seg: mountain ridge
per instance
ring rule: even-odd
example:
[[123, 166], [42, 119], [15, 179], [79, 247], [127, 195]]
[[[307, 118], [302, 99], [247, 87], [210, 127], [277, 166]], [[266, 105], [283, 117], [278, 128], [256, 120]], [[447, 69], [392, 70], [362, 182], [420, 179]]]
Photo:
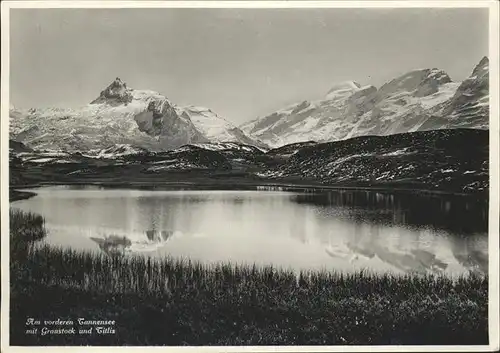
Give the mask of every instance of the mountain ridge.
[[391, 80], [377, 88], [371, 85], [364, 86], [354, 81], [348, 81], [333, 85], [324, 97], [317, 100], [300, 102], [240, 125], [241, 129], [249, 135], [262, 141], [274, 148], [284, 145], [312, 140], [322, 142], [341, 140], [357, 136], [372, 135], [388, 135], [397, 133], [457, 127], [488, 129], [489, 116], [488, 67], [489, 59], [485, 56], [478, 63], [468, 78], [461, 82], [454, 82], [446, 72], [437, 68], [414, 69]]
[[[129, 88], [118, 76], [113, 82], [100, 92], [99, 96], [83, 107], [73, 108], [33, 108], [26, 110], [10, 107], [10, 139], [24, 143], [31, 148], [67, 151], [87, 151], [93, 149], [104, 149], [111, 148], [115, 145], [125, 145], [152, 150], [167, 150], [191, 143], [204, 143], [225, 140], [232, 142], [250, 143], [261, 146], [266, 144], [255, 141], [235, 126], [207, 108], [199, 108], [199, 111], [210, 111], [210, 115], [205, 115], [203, 121], [196, 119], [192, 120], [192, 115], [182, 113], [190, 109], [177, 106], [165, 96], [155, 91]], [[219, 127], [216, 131], [208, 129], [206, 125]]]

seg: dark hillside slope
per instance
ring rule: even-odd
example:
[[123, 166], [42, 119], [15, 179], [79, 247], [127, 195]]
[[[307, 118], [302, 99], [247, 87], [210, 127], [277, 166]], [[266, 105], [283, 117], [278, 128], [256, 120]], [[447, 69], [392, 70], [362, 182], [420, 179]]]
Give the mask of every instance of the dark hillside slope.
[[300, 149], [284, 164], [270, 171], [261, 173], [261, 176], [277, 179], [299, 179], [312, 180], [331, 185], [342, 185], [404, 187], [422, 189], [431, 189], [456, 192], [488, 191], [489, 131], [469, 129], [453, 129], [405, 133], [387, 136], [364, 136], [341, 141], [319, 144]]

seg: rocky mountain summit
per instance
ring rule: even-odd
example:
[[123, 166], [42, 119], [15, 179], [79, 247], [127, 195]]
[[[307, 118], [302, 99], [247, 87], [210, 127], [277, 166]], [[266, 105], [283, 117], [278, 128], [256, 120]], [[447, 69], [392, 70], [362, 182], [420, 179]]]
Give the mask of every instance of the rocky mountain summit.
[[356, 82], [349, 81], [334, 85], [323, 98], [315, 101], [303, 101], [242, 125], [241, 129], [253, 137], [259, 139], [273, 147], [312, 140], [320, 142], [332, 141], [367, 135], [386, 135], [407, 132], [452, 128], [472, 128], [487, 129], [489, 121], [489, 79], [488, 58], [484, 57], [465, 81], [455, 83], [445, 71], [436, 68], [413, 70], [390, 81], [378, 88], [371, 86], [363, 86]]
[[207, 108], [179, 107], [157, 91], [131, 89], [120, 78], [116, 78], [112, 83], [101, 92], [99, 96], [88, 105], [76, 109], [52, 108], [22, 110], [10, 107], [10, 138], [24, 143], [31, 148], [67, 151], [88, 151], [94, 149], [106, 149], [116, 145], [129, 145], [133, 148], [144, 148], [150, 150], [167, 150], [191, 143], [199, 143], [215, 141], [228, 141], [264, 145], [249, 137], [239, 129]]

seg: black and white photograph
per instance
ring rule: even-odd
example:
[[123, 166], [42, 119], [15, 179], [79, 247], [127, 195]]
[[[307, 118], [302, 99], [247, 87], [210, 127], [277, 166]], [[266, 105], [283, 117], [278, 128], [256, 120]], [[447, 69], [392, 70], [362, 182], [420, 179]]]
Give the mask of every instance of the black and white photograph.
[[265, 1], [152, 2], [88, 1], [2, 1], [1, 185], [2, 189], [2, 352], [41, 347], [162, 347], [169, 352], [182, 346], [219, 351], [267, 351], [438, 350], [449, 349], [493, 351], [498, 349], [498, 292], [499, 212], [498, 5], [497, 1], [327, 1], [323, 2]]

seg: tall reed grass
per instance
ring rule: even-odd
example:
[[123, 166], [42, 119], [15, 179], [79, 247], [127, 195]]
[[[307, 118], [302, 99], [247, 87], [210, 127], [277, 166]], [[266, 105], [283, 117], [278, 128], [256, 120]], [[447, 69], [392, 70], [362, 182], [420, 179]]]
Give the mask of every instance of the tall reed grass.
[[208, 265], [188, 260], [176, 259], [169, 257], [158, 259], [137, 255], [125, 256], [85, 252], [64, 248], [56, 248], [46, 245], [31, 248], [26, 264], [28, 271], [24, 272], [32, 280], [49, 285], [58, 285], [93, 292], [122, 294], [129, 293], [140, 293], [157, 296], [171, 295], [177, 291], [184, 293], [216, 293], [224, 291], [236, 295], [250, 293], [261, 295], [270, 294], [292, 296], [298, 292], [305, 292], [318, 297], [326, 296], [331, 299], [346, 297], [379, 295], [406, 298], [420, 293], [437, 297], [445, 297], [452, 293], [461, 293], [470, 297], [486, 295], [487, 277], [472, 274], [457, 278], [429, 275], [398, 275], [386, 274], [382, 275], [363, 272], [350, 274], [326, 271], [302, 271], [298, 274], [291, 270], [276, 268], [272, 266], [240, 265], [221, 263]]
[[45, 223], [45, 219], [40, 215], [33, 213], [29, 212], [25, 212], [17, 209], [10, 209], [9, 220], [10, 218], [10, 227], [13, 240], [23, 242], [30, 242], [37, 241], [43, 239], [46, 235]]

